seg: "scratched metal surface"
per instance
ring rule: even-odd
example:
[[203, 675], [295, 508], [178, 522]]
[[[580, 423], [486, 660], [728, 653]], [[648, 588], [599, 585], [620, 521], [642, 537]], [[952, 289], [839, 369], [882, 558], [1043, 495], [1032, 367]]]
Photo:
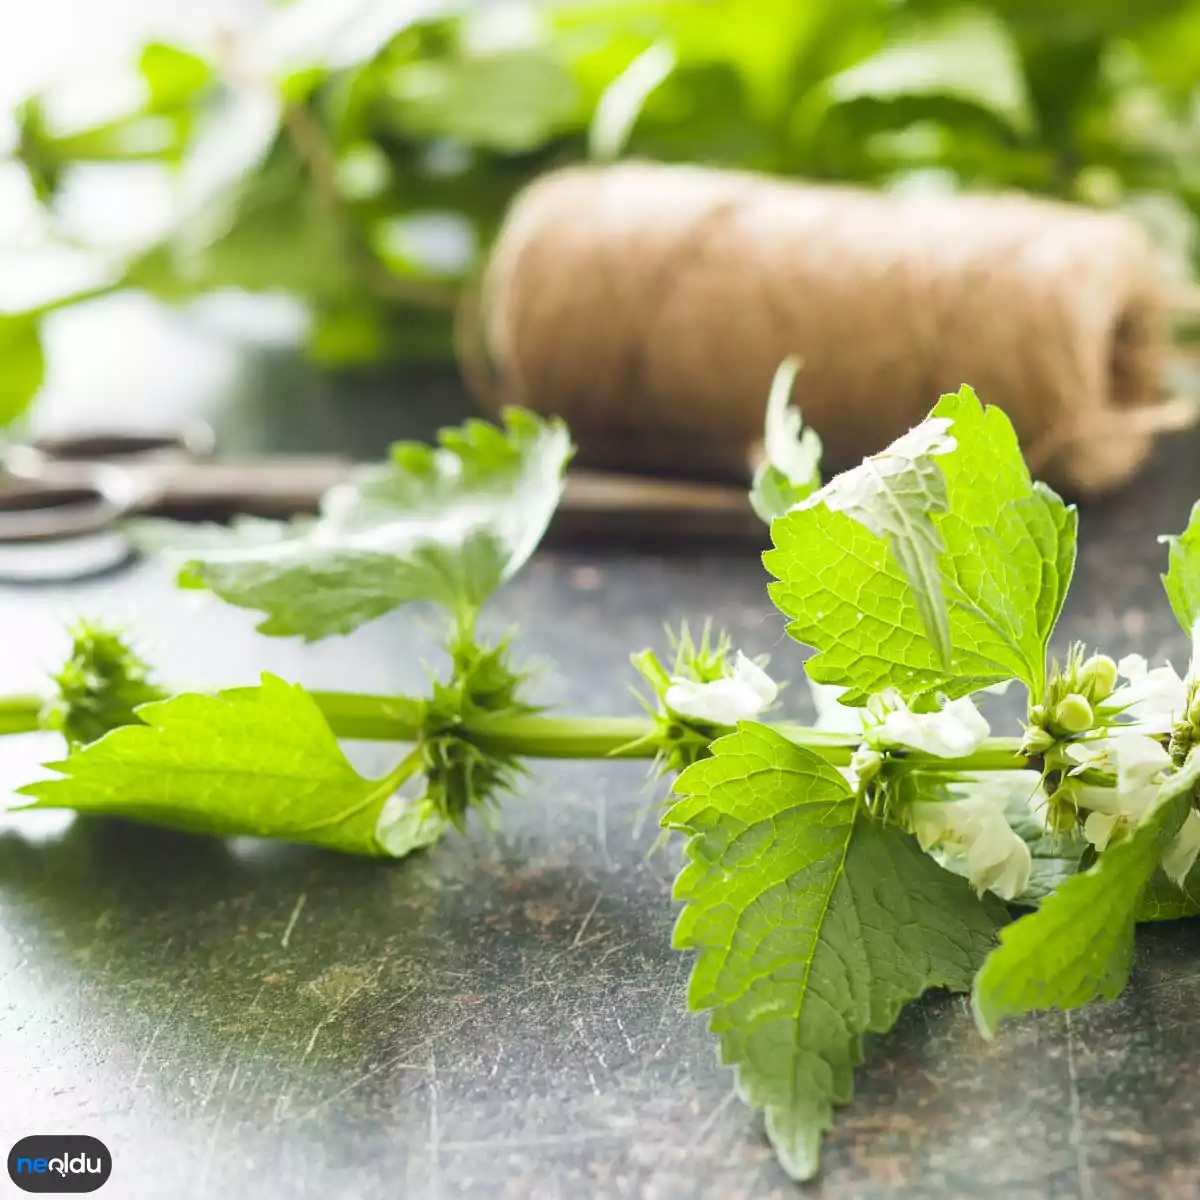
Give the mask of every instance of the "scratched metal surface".
[[[671, 950], [673, 849], [652, 853], [654, 792], [638, 764], [539, 765], [494, 832], [478, 829], [406, 864], [361, 863], [306, 849], [210, 841], [118, 824], [9, 818], [0, 836], [0, 1142], [57, 1130], [99, 1135], [116, 1160], [105, 1194], [120, 1200], [447, 1197], [786, 1197], [797, 1193], [774, 1164], [757, 1119], [739, 1104], [700, 1019], [684, 1013], [687, 962]], [[960, 999], [935, 997], [910, 1009], [892, 1034], [873, 1040], [855, 1101], [829, 1137], [817, 1197], [1193, 1197], [1200, 1193], [1196, 982], [1200, 975], [1200, 926], [1188, 923], [1143, 931], [1133, 987], [1116, 1005], [1016, 1022], [991, 1045], [982, 1044]], [[519, 651], [536, 666], [539, 697], [581, 712], [632, 712], [626, 651], [658, 640], [664, 618], [715, 616], [749, 652], [772, 651], [781, 673], [798, 663], [766, 601], [754, 554], [686, 558], [575, 551], [540, 555], [497, 605], [494, 628], [520, 624]], [[257, 638], [249, 615], [173, 591], [153, 566], [73, 589], [9, 589], [0, 593], [0, 674], [6, 690], [34, 686], [62, 649], [62, 620], [85, 612], [133, 624], [166, 677], [198, 686], [250, 680], [264, 668], [319, 686], [415, 689], [436, 654], [428, 625], [410, 617], [384, 620], [346, 641], [309, 648]], [[1156, 531], [1180, 528], [1199, 485], [1196, 438], [1187, 438], [1122, 499], [1087, 510], [1078, 582], [1064, 628], [1117, 650], [1185, 657], [1157, 584]], [[291, 441], [369, 449], [417, 417], [396, 415], [395, 400], [367, 386], [349, 420], [311, 394], [282, 418]], [[53, 746], [27, 737], [0, 744], [0, 787], [26, 781]], [[265, 400], [244, 405], [238, 423], [266, 442], [281, 441], [280, 411]], [[454, 408], [454, 393], [423, 387], [424, 420]], [[389, 752], [355, 748], [361, 764], [383, 770]], [[70, 424], [70, 405], [56, 404], [52, 417]]]

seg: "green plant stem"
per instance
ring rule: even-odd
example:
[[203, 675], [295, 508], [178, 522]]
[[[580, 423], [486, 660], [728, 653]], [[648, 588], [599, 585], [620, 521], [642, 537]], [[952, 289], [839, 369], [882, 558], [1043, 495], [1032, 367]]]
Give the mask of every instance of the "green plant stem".
[[42, 698], [32, 695], [19, 695], [8, 697], [0, 697], [0, 734], [13, 734], [37, 731], [42, 728], [41, 714], [44, 703]]
[[[485, 750], [524, 757], [554, 759], [653, 758], [657, 748], [651, 736], [657, 728], [651, 718], [560, 717], [524, 715], [488, 717], [464, 728], [464, 733]], [[311, 694], [339, 739], [412, 743], [421, 736], [423, 715], [422, 702], [407, 697], [319, 691]], [[1022, 769], [1033, 765], [1019, 753], [1019, 738], [991, 738], [969, 757], [950, 760], [910, 751], [907, 757], [927, 772], [954, 772]], [[818, 753], [834, 766], [847, 766], [860, 740], [852, 735], [833, 733], [785, 722], [775, 727], [791, 740]], [[41, 730], [42, 698], [31, 695], [0, 698], [0, 736]]]
[[[485, 750], [534, 758], [571, 759], [623, 758], [651, 759], [657, 748], [647, 737], [655, 731], [655, 723], [647, 718], [550, 717], [535, 715], [484, 718], [464, 731]], [[413, 741], [421, 734], [421, 705], [408, 698], [316, 691], [312, 695], [336, 734], [345, 739], [377, 741]], [[1024, 769], [1032, 765], [1019, 752], [1019, 738], [991, 738], [970, 757], [951, 760], [914, 752], [907, 756], [925, 770], [950, 772]], [[848, 766], [860, 739], [852, 735], [831, 733], [787, 722], [776, 727], [791, 740], [816, 752], [836, 766]]]

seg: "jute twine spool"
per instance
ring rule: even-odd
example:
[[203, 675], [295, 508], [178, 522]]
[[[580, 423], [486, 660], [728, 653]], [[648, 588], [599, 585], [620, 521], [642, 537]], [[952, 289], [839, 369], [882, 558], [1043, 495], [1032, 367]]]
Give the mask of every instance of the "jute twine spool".
[[782, 358], [796, 353], [804, 360], [794, 398], [837, 466], [879, 449], [923, 417], [939, 395], [965, 382], [1009, 413], [1037, 471], [1074, 495], [1101, 492], [1127, 479], [1143, 461], [1155, 432], [1190, 420], [1191, 408], [1158, 405], [1166, 344], [1165, 295], [1154, 252], [1137, 226], [1123, 217], [1020, 196], [903, 197], [694, 167], [624, 164], [566, 169], [539, 179], [515, 201], [491, 255], [463, 350], [475, 390], [487, 407], [513, 402], [567, 418], [586, 462], [611, 467], [726, 475], [742, 473], [760, 432], [767, 388]]

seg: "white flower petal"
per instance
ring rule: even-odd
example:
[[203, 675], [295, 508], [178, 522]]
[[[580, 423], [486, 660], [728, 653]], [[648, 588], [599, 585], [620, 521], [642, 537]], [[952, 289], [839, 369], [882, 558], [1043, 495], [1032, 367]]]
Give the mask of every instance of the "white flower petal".
[[920, 801], [913, 804], [911, 812], [914, 832], [925, 850], [938, 846], [949, 858], [961, 861], [970, 880], [979, 892], [989, 889], [1006, 899], [1014, 899], [1027, 888], [1032, 864], [1030, 849], [1009, 825], [999, 805], [987, 796], [973, 796], [948, 802]]
[[815, 430], [804, 428], [801, 412], [789, 403], [800, 366], [799, 359], [789, 358], [781, 364], [775, 375], [769, 392], [765, 416], [763, 447], [766, 461], [784, 475], [793, 485], [818, 487], [820, 482], [819, 467], [823, 445]]
[[761, 710], [774, 702], [778, 694], [779, 687], [763, 669], [739, 651], [736, 657], [732, 678], [735, 683], [747, 689], [761, 700]]
[[394, 857], [402, 857], [414, 851], [434, 844], [444, 832], [446, 821], [436, 810], [426, 805], [424, 799], [428, 786], [427, 777], [422, 771], [408, 778], [383, 806], [376, 823], [375, 836], [381, 847]]
[[1170, 665], [1147, 670], [1145, 659], [1132, 654], [1118, 662], [1118, 672], [1130, 682], [1116, 690], [1105, 703], [1106, 707], [1121, 708], [1123, 717], [1137, 725], [1143, 732], [1165, 734], [1170, 732], [1176, 718], [1185, 710], [1187, 701], [1187, 684]]
[[990, 734], [990, 727], [969, 696], [948, 702], [940, 711], [929, 713], [913, 713], [906, 705], [888, 712], [878, 726], [869, 731], [870, 740], [877, 746], [901, 746], [948, 758], [964, 757], [974, 752]]
[[1032, 854], [1024, 841], [1018, 839], [1019, 845], [1015, 846], [1003, 865], [989, 875], [983, 882], [975, 881], [978, 888], [986, 888], [1006, 900], [1014, 900], [1027, 890], [1032, 868]]
[[923, 850], [928, 851], [944, 839], [950, 827], [947, 812], [949, 805], [945, 803], [932, 801], [915, 801], [912, 806], [910, 814], [913, 832]]
[[741, 721], [755, 719], [775, 699], [779, 688], [762, 669], [739, 652], [732, 673], [710, 682], [704, 683], [673, 676], [664, 698], [667, 707], [682, 716], [718, 725], [735, 725]]
[[1111, 739], [1110, 758], [1116, 765], [1118, 801], [1122, 813], [1136, 819], [1142, 816], [1157, 797], [1162, 773], [1171, 766], [1169, 754], [1159, 742], [1145, 736], [1127, 735]]
[[1189, 812], [1180, 832], [1167, 848], [1162, 859], [1162, 866], [1165, 872], [1177, 885], [1181, 885], [1193, 866], [1200, 851], [1200, 816], [1194, 810]]
[[861, 734], [863, 730], [863, 709], [842, 705], [839, 698], [848, 690], [842, 686], [817, 683], [806, 676], [811, 695], [817, 714], [815, 728], [822, 731], [855, 734]]
[[1077, 765], [1069, 770], [1068, 775], [1078, 775], [1087, 770], [1108, 770], [1110, 765], [1108, 761], [1109, 740], [1100, 738], [1067, 743], [1064, 754]]
[[1130, 654], [1120, 659], [1117, 664], [1118, 674], [1132, 683], [1136, 683], [1144, 679], [1148, 671], [1148, 662], [1145, 657], [1135, 654]]
[[1122, 819], [1118, 813], [1110, 813], [1094, 810], [1089, 813], [1084, 823], [1083, 830], [1085, 837], [1098, 851], [1102, 851], [1108, 843], [1117, 824]]
[[1001, 696], [1006, 694], [1011, 687], [1017, 682], [1015, 679], [1007, 679], [995, 684], [984, 687], [978, 690], [983, 694], [988, 694]]
[[1170, 756], [1159, 742], [1142, 734], [1125, 734], [1092, 744], [1094, 749], [1103, 751], [1106, 759], [1105, 767], [1116, 772], [1115, 787], [1081, 786], [1075, 794], [1079, 807], [1089, 812], [1083, 827], [1084, 836], [1100, 851], [1106, 847], [1118, 828], [1136, 823], [1152, 808], [1160, 791], [1163, 773], [1170, 765]]

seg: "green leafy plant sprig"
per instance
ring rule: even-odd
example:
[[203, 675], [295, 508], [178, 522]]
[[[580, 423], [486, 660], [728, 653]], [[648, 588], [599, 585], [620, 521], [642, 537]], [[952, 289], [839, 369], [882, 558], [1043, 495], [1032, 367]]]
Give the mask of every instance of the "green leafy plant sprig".
[[[489, 643], [477, 631], [482, 604], [533, 552], [557, 504], [572, 446], [563, 426], [512, 410], [500, 429], [478, 421], [442, 433], [436, 448], [406, 444], [329, 495], [316, 519], [203, 528], [142, 526], [140, 538], [177, 556], [180, 583], [261, 613], [263, 634], [317, 639], [346, 632], [403, 604], [429, 602], [446, 612], [449, 671], [424, 698], [310, 691], [267, 674], [259, 685], [206, 694], [165, 692], [120, 637], [92, 626], [80, 627], [54, 696], [0, 699], [0, 733], [58, 728], [69, 744], [52, 777], [25, 787], [18, 805], [114, 815], [216, 836], [249, 835], [295, 840], [357, 855], [403, 858], [501, 802], [534, 758], [645, 758], [676, 779], [661, 824], [684, 837], [675, 946], [695, 953], [688, 1004], [705, 1012], [746, 1103], [761, 1110], [781, 1163], [796, 1179], [812, 1178], [835, 1107], [849, 1102], [865, 1035], [890, 1029], [903, 1005], [935, 987], [970, 992], [978, 1027], [989, 1038], [1006, 1017], [1118, 995], [1129, 977], [1136, 923], [1200, 913], [1199, 675], [1072, 648], [1062, 664], [1046, 654], [1074, 569], [1076, 511], [1029, 476], [1008, 419], [965, 388], [941, 399], [927, 420], [877, 455], [821, 486], [818, 443], [788, 404], [795, 366], [783, 364], [767, 409], [766, 463], [754, 481], [753, 506], [770, 524], [769, 593], [794, 639], [816, 651], [803, 665], [819, 714], [814, 727], [765, 721], [780, 684], [721, 635], [677, 636], [670, 662], [645, 649], [632, 657], [645, 689], [643, 717], [583, 718], [545, 713], [532, 701], [509, 642]], [[1182, 626], [1195, 637], [1200, 608], [1200, 505], [1186, 533], [1170, 540], [1166, 591]], [[974, 697], [1015, 683], [1027, 692], [1027, 720], [1014, 736], [994, 737]], [[393, 770], [365, 779], [342, 754], [341, 738], [405, 743]]]

